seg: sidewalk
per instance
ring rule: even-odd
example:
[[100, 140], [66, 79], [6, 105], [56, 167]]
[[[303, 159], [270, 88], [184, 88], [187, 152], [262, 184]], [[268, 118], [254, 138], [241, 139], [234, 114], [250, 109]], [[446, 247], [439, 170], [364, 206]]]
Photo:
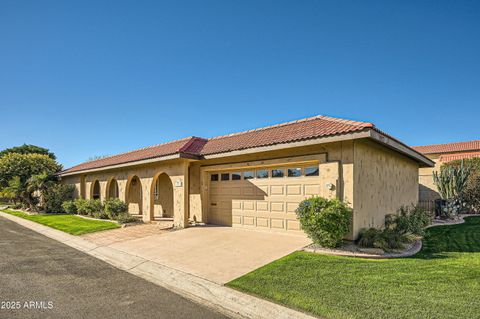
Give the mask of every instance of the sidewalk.
[[311, 316], [271, 302], [245, 294], [229, 288], [181, 271], [161, 265], [153, 261], [117, 250], [111, 247], [101, 246], [76, 236], [71, 235], [34, 222], [0, 212], [0, 216], [15, 222], [21, 225], [95, 257], [123, 270], [166, 288], [194, 301], [212, 308], [234, 318], [263, 318], [268, 319], [275, 318], [284, 319], [288, 318], [311, 319], [316, 318]]

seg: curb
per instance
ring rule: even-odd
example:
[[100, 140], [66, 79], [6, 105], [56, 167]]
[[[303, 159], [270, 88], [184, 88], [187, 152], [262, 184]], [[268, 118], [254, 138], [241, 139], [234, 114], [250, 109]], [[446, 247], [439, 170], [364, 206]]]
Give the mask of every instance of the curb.
[[164, 287], [188, 299], [208, 307], [232, 318], [245, 319], [288, 319], [292, 318], [305, 319], [311, 319], [318, 318], [280, 305], [272, 302], [249, 295], [190, 274], [160, 264], [140, 257], [129, 254], [107, 246], [100, 246], [79, 237], [18, 217], [0, 211], [0, 216], [53, 239], [108, 263], [115, 267], [128, 272], [160, 286]]

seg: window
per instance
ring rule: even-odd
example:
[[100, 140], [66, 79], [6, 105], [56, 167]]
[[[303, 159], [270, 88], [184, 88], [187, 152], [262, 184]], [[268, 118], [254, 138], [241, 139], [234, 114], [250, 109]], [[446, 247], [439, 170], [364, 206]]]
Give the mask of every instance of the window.
[[300, 177], [301, 175], [301, 168], [288, 168], [287, 172], [287, 176], [290, 177]]
[[257, 170], [256, 173], [256, 177], [260, 179], [264, 178], [268, 178], [268, 170]]
[[230, 174], [228, 173], [222, 173], [221, 176], [221, 181], [228, 181], [230, 178]]
[[284, 170], [282, 169], [272, 169], [272, 178], [275, 178], [284, 177]]
[[157, 200], [159, 199], [159, 178], [157, 178], [154, 189], [154, 199]]
[[317, 166], [309, 166], [311, 167], [307, 167], [303, 170], [305, 171], [305, 176], [319, 176], [319, 167]]
[[211, 174], [211, 181], [218, 181], [219, 179], [219, 178], [218, 174]]
[[253, 179], [254, 177], [254, 172], [252, 171], [245, 171], [244, 173], [243, 171], [243, 175], [245, 180], [249, 179]]
[[232, 173], [232, 177], [231, 175], [232, 180], [241, 180], [241, 173]]

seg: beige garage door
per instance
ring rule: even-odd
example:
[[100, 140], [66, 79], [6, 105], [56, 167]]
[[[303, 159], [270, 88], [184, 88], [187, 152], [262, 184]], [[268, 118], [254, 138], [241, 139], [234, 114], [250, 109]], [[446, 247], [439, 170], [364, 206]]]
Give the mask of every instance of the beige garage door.
[[262, 168], [234, 171], [221, 171], [209, 173], [209, 209], [208, 222], [213, 224], [233, 226], [253, 227], [267, 229], [299, 230], [299, 224], [296, 217], [295, 210], [303, 199], [320, 194], [320, 186], [319, 165], [311, 165], [309, 166], [275, 167]]

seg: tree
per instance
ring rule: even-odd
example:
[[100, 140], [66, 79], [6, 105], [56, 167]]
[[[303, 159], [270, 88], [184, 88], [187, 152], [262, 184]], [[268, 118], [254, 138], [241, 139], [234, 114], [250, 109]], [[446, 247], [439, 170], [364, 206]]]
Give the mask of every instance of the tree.
[[56, 160], [56, 156], [51, 152], [48, 149], [41, 147], [33, 145], [23, 144], [23, 145], [10, 148], [4, 150], [0, 152], [0, 157], [4, 156], [4, 155], [12, 153], [23, 154], [39, 154], [46, 155], [51, 158], [51, 159]]
[[11, 199], [15, 203], [21, 201], [22, 197], [24, 194], [25, 189], [22, 185], [20, 178], [20, 177], [17, 176], [8, 181], [8, 185], [2, 189], [1, 188], [0, 195], [0, 196]]
[[28, 179], [35, 175], [44, 173], [48, 175], [52, 175], [61, 170], [61, 165], [47, 155], [37, 154], [26, 154], [10, 153], [0, 157], [0, 188], [7, 187], [10, 180], [18, 175], [22, 184], [26, 185]]

